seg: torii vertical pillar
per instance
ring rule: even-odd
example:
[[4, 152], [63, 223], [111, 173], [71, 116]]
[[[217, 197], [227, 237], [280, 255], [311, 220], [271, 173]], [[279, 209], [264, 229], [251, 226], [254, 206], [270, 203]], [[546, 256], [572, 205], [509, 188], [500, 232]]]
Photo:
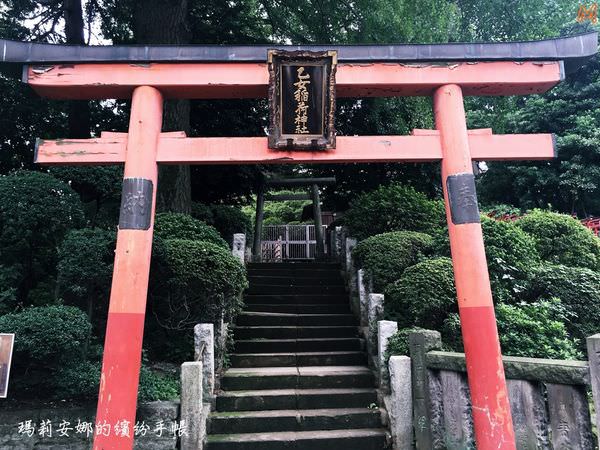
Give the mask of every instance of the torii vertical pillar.
[[479, 213], [465, 118], [462, 90], [458, 85], [444, 85], [437, 89], [434, 95], [434, 109], [436, 126], [440, 134], [442, 150], [442, 179], [458, 302], [472, 405], [476, 442], [478, 450], [514, 450], [516, 447], [492, 297]]
[[[163, 101], [161, 93], [153, 87], [142, 86], [135, 89], [133, 94], [127, 143], [120, 216], [105, 342], [96, 423], [110, 426], [108, 435], [97, 433], [94, 439], [94, 450], [132, 449], [133, 442], [143, 334], [152, 246], [157, 180], [157, 151], [162, 123]], [[114, 428], [116, 424], [120, 424], [119, 433]], [[128, 433], [123, 432], [128, 426]]]

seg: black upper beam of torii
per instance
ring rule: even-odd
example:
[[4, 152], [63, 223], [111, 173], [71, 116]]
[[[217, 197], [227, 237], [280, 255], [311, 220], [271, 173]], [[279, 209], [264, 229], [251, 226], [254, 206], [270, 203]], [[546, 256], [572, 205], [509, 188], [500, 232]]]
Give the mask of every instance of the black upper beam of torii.
[[292, 187], [311, 186], [310, 198], [313, 203], [313, 212], [315, 228], [316, 250], [316, 259], [323, 259], [325, 255], [320, 200], [319, 185], [332, 185], [336, 183], [335, 177], [328, 177], [324, 178], [269, 178], [264, 181], [259, 188], [257, 196], [257, 201], [255, 223], [255, 231], [253, 245], [253, 259], [259, 262], [262, 258], [261, 245], [264, 214], [264, 201], [267, 200], [279, 201], [287, 199], [280, 196], [270, 196], [266, 195], [266, 188], [271, 187]]

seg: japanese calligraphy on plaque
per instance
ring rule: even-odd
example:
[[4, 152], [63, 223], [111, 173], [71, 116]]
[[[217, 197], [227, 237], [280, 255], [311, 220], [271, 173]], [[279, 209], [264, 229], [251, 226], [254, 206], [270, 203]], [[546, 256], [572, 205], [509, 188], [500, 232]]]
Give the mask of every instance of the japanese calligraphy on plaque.
[[335, 74], [337, 55], [336, 51], [319, 52], [270, 50], [268, 55], [270, 79], [269, 92], [270, 123], [269, 130], [269, 148], [291, 150], [295, 149], [306, 150], [322, 150], [335, 148], [335, 131], [334, 126], [335, 104]]

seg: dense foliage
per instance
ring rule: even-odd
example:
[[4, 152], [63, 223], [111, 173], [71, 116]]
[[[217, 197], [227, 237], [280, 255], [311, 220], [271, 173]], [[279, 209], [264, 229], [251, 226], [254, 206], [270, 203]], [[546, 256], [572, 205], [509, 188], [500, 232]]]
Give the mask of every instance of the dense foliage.
[[96, 334], [102, 337], [104, 332], [113, 266], [116, 237], [116, 232], [93, 228], [73, 230], [67, 234], [59, 250], [57, 295], [67, 304], [75, 305], [85, 310]]
[[[502, 352], [507, 355], [554, 359], [580, 359], [582, 354], [577, 345], [579, 341], [570, 337], [566, 324], [572, 315], [561, 303], [557, 298], [530, 303], [508, 304], [497, 304], [496, 309], [496, 317]], [[462, 341], [458, 314], [451, 314], [446, 321], [442, 329], [444, 343], [449, 345], [456, 351], [462, 351]]]
[[47, 385], [47, 380], [51, 380], [63, 365], [69, 365], [86, 357], [86, 350], [91, 334], [91, 326], [84, 312], [74, 306], [65, 306], [55, 305], [26, 308], [20, 312], [0, 316], [0, 331], [7, 333], [15, 333], [15, 343], [11, 378], [14, 383], [14, 388], [20, 395], [29, 396], [42, 395], [47, 396], [53, 394], [43, 387], [56, 387]]
[[197, 202], [192, 203], [192, 217], [213, 226], [228, 243], [232, 244], [233, 235], [237, 233], [245, 233], [248, 241], [251, 239], [253, 228], [250, 217], [240, 208], [235, 206], [219, 204], [215, 205], [208, 205]]
[[423, 194], [411, 187], [397, 184], [387, 186], [383, 186], [371, 192], [360, 195], [353, 200], [344, 218], [344, 222], [352, 236], [362, 240], [370, 236], [386, 232], [403, 230], [430, 233], [441, 227], [445, 221], [443, 202], [430, 200]]
[[442, 257], [438, 258], [428, 259], [406, 269], [402, 275], [395, 283], [388, 285], [385, 291], [385, 315], [389, 318], [397, 321], [399, 328], [404, 328], [414, 326], [425, 328], [436, 329], [441, 328], [449, 313], [457, 310], [452, 264], [451, 259]]
[[399, 279], [406, 268], [415, 264], [433, 251], [433, 238], [427, 234], [408, 231], [396, 231], [372, 236], [358, 243], [352, 254], [359, 267], [363, 268], [367, 277], [367, 281], [371, 281], [375, 292], [382, 292], [387, 285]]
[[[523, 292], [527, 287], [533, 271], [541, 262], [536, 245], [536, 241], [513, 222], [498, 220], [482, 215], [481, 220], [486, 256], [492, 289], [495, 302], [504, 301], [513, 302], [521, 298]], [[436, 252], [443, 256], [450, 256], [450, 250], [447, 230], [436, 233], [435, 240]]]
[[248, 285], [245, 269], [229, 250], [211, 242], [198, 240], [172, 239], [162, 241], [158, 239], [154, 246], [156, 256], [151, 275], [151, 288], [150, 297], [151, 321], [148, 325], [151, 332], [148, 336], [149, 356], [169, 360], [191, 357], [193, 350], [193, 325], [202, 322], [218, 323], [223, 315], [226, 322], [232, 320], [239, 312], [242, 306], [242, 292]]
[[535, 239], [536, 246], [542, 259], [551, 263], [577, 267], [586, 267], [600, 272], [600, 238], [596, 237], [590, 230], [581, 224], [579, 220], [567, 215], [540, 210], [533, 210], [518, 220], [516, 224]]
[[155, 224], [155, 233], [157, 237], [164, 240], [177, 239], [210, 242], [218, 246], [225, 248], [229, 247], [227, 243], [219, 234], [215, 228], [188, 215], [179, 213], [160, 213], [156, 215]]
[[7, 312], [18, 303], [26, 305], [36, 304], [40, 305], [52, 300], [56, 274], [57, 250], [66, 232], [71, 228], [81, 227], [84, 223], [84, 215], [80, 198], [68, 185], [45, 173], [25, 171], [18, 171], [6, 176], [0, 176], [0, 296], [1, 301], [0, 312]]
[[585, 268], [561, 266], [544, 266], [539, 269], [533, 278], [529, 292], [529, 297], [543, 299], [556, 298], [560, 299], [566, 310], [572, 313], [565, 320], [565, 324], [572, 337], [579, 338], [582, 348], [585, 344], [585, 338], [599, 332], [600, 302], [600, 273]]

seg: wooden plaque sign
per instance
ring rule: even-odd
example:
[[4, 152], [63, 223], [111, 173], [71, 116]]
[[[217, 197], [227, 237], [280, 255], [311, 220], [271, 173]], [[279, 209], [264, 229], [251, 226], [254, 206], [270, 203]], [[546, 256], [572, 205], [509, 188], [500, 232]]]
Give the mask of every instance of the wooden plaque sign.
[[0, 398], [6, 398], [7, 394], [13, 348], [15, 334], [0, 334]]
[[334, 126], [335, 104], [335, 74], [337, 59], [337, 51], [318, 52], [269, 50], [268, 57], [270, 78], [269, 83], [269, 107], [270, 115], [269, 138], [269, 148], [278, 149], [322, 150], [335, 148], [335, 130]]

